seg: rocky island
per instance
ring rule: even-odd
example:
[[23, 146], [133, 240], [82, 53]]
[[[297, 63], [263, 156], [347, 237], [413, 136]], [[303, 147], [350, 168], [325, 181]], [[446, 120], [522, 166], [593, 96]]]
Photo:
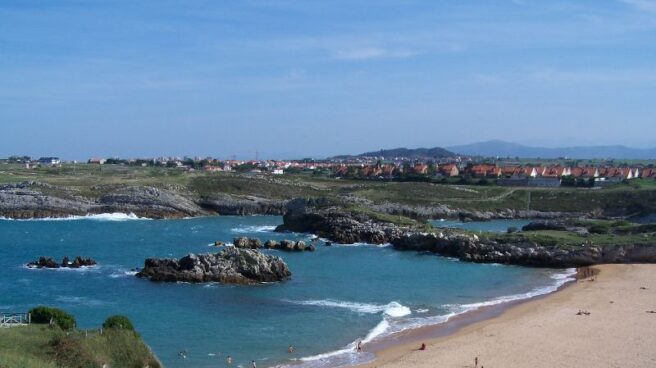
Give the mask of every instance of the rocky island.
[[189, 282], [193, 283], [214, 282], [229, 284], [252, 284], [262, 282], [272, 282], [281, 281], [291, 277], [291, 273], [287, 265], [280, 257], [263, 254], [256, 250], [227, 247], [218, 253], [202, 254], [189, 254], [179, 259], [162, 259], [152, 258], [146, 259], [144, 267], [136, 276], [154, 281], [165, 282]]
[[40, 257], [38, 260], [30, 262], [26, 265], [29, 268], [48, 268], [52, 269], [59, 268], [72, 268], [89, 267], [97, 265], [96, 261], [91, 258], [86, 258], [78, 256], [71, 261], [68, 257], [64, 257], [60, 263], [56, 262], [52, 257]]
[[315, 246], [312, 244], [307, 244], [303, 241], [283, 240], [279, 242], [274, 240], [268, 240], [263, 243], [258, 238], [238, 237], [233, 240], [234, 247], [246, 249], [258, 249], [263, 248], [268, 249], [272, 249], [290, 252], [300, 252], [307, 251], [311, 252], [315, 251]]

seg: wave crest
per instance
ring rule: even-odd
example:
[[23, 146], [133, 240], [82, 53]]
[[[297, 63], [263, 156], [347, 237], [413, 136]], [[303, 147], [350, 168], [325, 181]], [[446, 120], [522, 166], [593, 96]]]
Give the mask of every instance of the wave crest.
[[84, 220], [107, 221], [117, 221], [140, 220], [152, 220], [149, 218], [143, 217], [139, 217], [133, 213], [127, 213], [116, 212], [112, 213], [90, 214], [82, 216], [53, 217], [38, 218], [26, 219], [15, 219], [3, 217], [0, 216], [0, 220], [13, 221], [63, 221]]

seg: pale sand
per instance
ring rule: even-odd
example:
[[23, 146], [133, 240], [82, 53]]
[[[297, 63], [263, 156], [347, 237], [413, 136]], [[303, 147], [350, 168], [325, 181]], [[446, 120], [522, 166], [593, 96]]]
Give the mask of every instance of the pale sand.
[[[427, 351], [418, 351], [418, 343], [394, 346], [378, 352], [376, 361], [360, 367], [474, 367], [474, 357], [479, 357], [479, 367], [491, 368], [586, 367], [594, 368], [605, 367], [656, 367], [656, 314], [645, 313], [652, 310], [656, 311], [656, 265], [603, 265], [594, 267], [601, 270], [595, 281], [580, 281], [548, 296], [523, 303], [510, 308], [497, 317], [472, 324], [449, 336], [427, 341]], [[576, 315], [580, 309], [590, 311], [590, 315]]]

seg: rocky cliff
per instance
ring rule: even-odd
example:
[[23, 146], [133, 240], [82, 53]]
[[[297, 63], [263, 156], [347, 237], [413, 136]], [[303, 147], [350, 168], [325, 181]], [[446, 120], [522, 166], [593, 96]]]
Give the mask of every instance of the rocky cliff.
[[[501, 235], [495, 238], [480, 238], [476, 235], [454, 230], [434, 230], [426, 233], [424, 229], [396, 225], [391, 223], [377, 221], [363, 214], [353, 214], [325, 201], [294, 200], [289, 203], [287, 212], [283, 218], [284, 224], [278, 227], [277, 231], [288, 231], [309, 232], [336, 242], [344, 243], [365, 242], [378, 244], [390, 243], [397, 249], [429, 252], [470, 262], [515, 264], [520, 265], [546, 267], [567, 267], [606, 263], [647, 262], [656, 264], [656, 244], [649, 244], [595, 245], [582, 241], [577, 245], [562, 246], [557, 243], [530, 241], [522, 237]], [[560, 222], [548, 221], [533, 224], [528, 228], [560, 229], [579, 235], [588, 233], [585, 228], [565, 226]]]
[[627, 245], [597, 245], [585, 244], [563, 247], [557, 245], [549, 246], [537, 242], [517, 241], [481, 240], [475, 235], [438, 232], [440, 233], [409, 233], [393, 241], [394, 249], [432, 252], [443, 256], [454, 257], [464, 261], [483, 263], [497, 263], [544, 267], [573, 267], [604, 263], [656, 263], [656, 245], [633, 244]]
[[198, 205], [204, 209], [220, 215], [253, 215], [257, 214], [280, 215], [284, 213], [287, 201], [266, 199], [253, 196], [248, 196], [238, 197], [225, 194], [213, 194], [215, 195], [204, 197], [197, 201]]
[[287, 210], [283, 218], [283, 224], [277, 227], [275, 231], [282, 232], [287, 231], [311, 233], [336, 242], [348, 244], [359, 242], [365, 242], [378, 244], [387, 243], [403, 234], [404, 229], [390, 223], [376, 221], [365, 215], [346, 211], [326, 200], [317, 200], [295, 199], [288, 203]]
[[255, 250], [243, 249], [232, 247], [227, 247], [220, 252], [209, 254], [190, 254], [179, 259], [162, 259], [150, 258], [145, 261], [144, 267], [136, 276], [154, 281], [173, 282], [190, 282], [194, 283], [209, 282], [217, 282], [229, 284], [251, 284], [261, 282], [271, 282], [284, 280], [290, 277], [291, 273], [288, 267], [280, 257], [263, 254]]
[[90, 188], [83, 194], [74, 188], [31, 181], [11, 184], [0, 185], [0, 216], [21, 219], [35, 218], [79, 216], [91, 214], [120, 212], [125, 213], [133, 213], [141, 217], [156, 218], [178, 218], [211, 215], [244, 215], [263, 214], [282, 215], [285, 209], [286, 201], [265, 199], [251, 196], [239, 196], [219, 194], [204, 198], [180, 188], [165, 189], [146, 186], [99, 186]]
[[187, 197], [169, 190], [147, 187], [120, 187], [112, 189], [102, 188], [109, 192], [96, 197], [83, 195], [75, 189], [36, 182], [21, 182], [23, 183], [0, 185], [0, 216], [22, 219], [27, 218], [60, 217], [114, 212], [133, 213], [141, 217], [162, 218], [173, 218], [203, 215], [208, 213]]

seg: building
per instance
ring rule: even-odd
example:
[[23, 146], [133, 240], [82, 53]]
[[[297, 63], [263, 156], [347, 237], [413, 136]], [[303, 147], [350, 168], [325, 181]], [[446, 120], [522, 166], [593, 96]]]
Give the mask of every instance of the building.
[[61, 164], [61, 160], [57, 157], [42, 157], [38, 159], [39, 164], [46, 165], [50, 165], [52, 166], [59, 165]]
[[439, 173], [445, 176], [452, 177], [457, 176], [461, 173], [460, 172], [456, 164], [447, 164], [443, 165], [440, 165], [438, 169]]
[[106, 163], [106, 159], [100, 158], [92, 158], [88, 160], [89, 165], [90, 164], [95, 164], [102, 165]]

